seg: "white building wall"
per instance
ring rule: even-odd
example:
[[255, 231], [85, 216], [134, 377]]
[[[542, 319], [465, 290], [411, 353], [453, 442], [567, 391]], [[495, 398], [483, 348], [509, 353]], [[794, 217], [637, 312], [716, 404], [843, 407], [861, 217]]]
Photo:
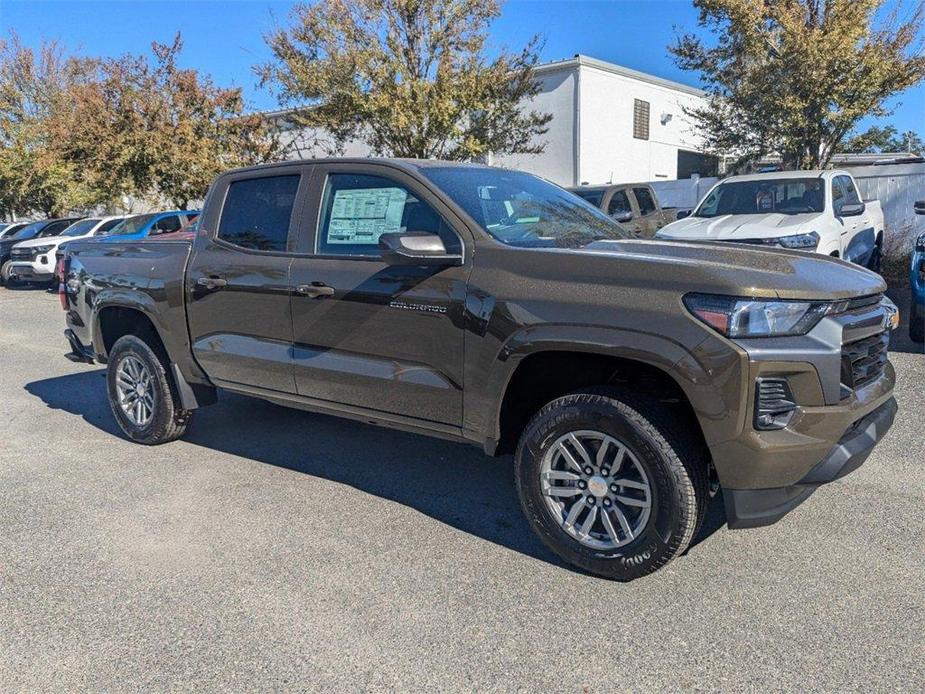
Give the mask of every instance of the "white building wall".
[[578, 84], [577, 80], [578, 72], [573, 66], [564, 68], [541, 72], [536, 76], [542, 90], [532, 99], [524, 105], [524, 110], [552, 114], [548, 132], [537, 140], [546, 144], [543, 153], [538, 155], [520, 154], [492, 155], [490, 164], [531, 172], [561, 185], [572, 185], [578, 174], [577, 170], [576, 147], [577, 139], [575, 109]]
[[[662, 85], [647, 82], [588, 65], [580, 65], [580, 118], [579, 182], [593, 184], [677, 179], [677, 153], [679, 149], [700, 151], [702, 142], [682, 110], [703, 104], [703, 96]], [[634, 99], [646, 100], [650, 105], [649, 140], [633, 138]]]

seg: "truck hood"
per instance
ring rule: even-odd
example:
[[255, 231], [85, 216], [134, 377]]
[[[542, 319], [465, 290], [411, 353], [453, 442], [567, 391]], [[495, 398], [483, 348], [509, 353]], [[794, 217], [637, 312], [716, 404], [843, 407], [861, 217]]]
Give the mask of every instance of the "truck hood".
[[692, 291], [736, 296], [820, 300], [834, 300], [858, 297], [885, 292], [886, 284], [879, 275], [859, 266], [831, 257], [798, 251], [759, 248], [737, 244], [648, 240], [598, 241], [577, 251], [567, 251], [588, 257], [611, 258], [620, 266], [608, 268], [611, 273], [629, 286], [637, 285], [642, 292], [655, 281], [664, 289], [673, 288], [681, 295]]
[[78, 239], [84, 237], [72, 236], [65, 237], [59, 236], [54, 236], [50, 237], [38, 238], [19, 242], [14, 246], [21, 248], [29, 248], [43, 246], [52, 246], [56, 247], [60, 244], [64, 242]]
[[790, 215], [775, 213], [744, 215], [726, 215], [715, 217], [688, 217], [674, 222], [666, 226], [658, 232], [658, 237], [682, 240], [736, 240], [774, 238], [805, 233], [816, 230], [823, 213], [813, 213]]

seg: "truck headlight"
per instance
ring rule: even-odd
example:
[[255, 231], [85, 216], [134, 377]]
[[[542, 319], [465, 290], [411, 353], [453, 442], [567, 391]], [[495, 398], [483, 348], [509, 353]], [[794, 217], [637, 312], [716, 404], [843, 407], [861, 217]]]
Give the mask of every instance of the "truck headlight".
[[838, 305], [827, 302], [754, 299], [694, 293], [683, 296], [684, 304], [694, 316], [725, 336], [732, 338], [793, 336], [806, 334], [826, 315]]
[[55, 248], [55, 245], [46, 245], [33, 247], [32, 251], [34, 255], [40, 255], [48, 252]]
[[820, 237], [818, 233], [813, 231], [808, 233], [781, 237], [777, 240], [782, 247], [791, 249], [814, 250], [817, 248]]

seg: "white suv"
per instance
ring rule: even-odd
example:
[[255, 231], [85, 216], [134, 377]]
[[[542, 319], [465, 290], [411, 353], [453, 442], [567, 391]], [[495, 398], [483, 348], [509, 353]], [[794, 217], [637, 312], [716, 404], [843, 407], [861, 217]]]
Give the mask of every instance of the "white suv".
[[8, 282], [38, 283], [49, 282], [54, 278], [57, 251], [60, 245], [72, 240], [105, 234], [126, 217], [113, 215], [112, 217], [94, 217], [78, 220], [66, 228], [57, 236], [32, 239], [18, 243], [12, 248], [9, 268], [5, 268], [8, 275]]

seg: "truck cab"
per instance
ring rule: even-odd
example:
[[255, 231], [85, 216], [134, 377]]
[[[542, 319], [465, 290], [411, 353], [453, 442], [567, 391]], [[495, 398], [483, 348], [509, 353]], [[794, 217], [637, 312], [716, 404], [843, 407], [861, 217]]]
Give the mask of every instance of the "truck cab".
[[576, 187], [569, 189], [574, 193], [605, 213], [637, 237], [642, 238], [651, 238], [661, 228], [676, 218], [676, 211], [661, 207], [658, 197], [650, 184], [646, 183]]

